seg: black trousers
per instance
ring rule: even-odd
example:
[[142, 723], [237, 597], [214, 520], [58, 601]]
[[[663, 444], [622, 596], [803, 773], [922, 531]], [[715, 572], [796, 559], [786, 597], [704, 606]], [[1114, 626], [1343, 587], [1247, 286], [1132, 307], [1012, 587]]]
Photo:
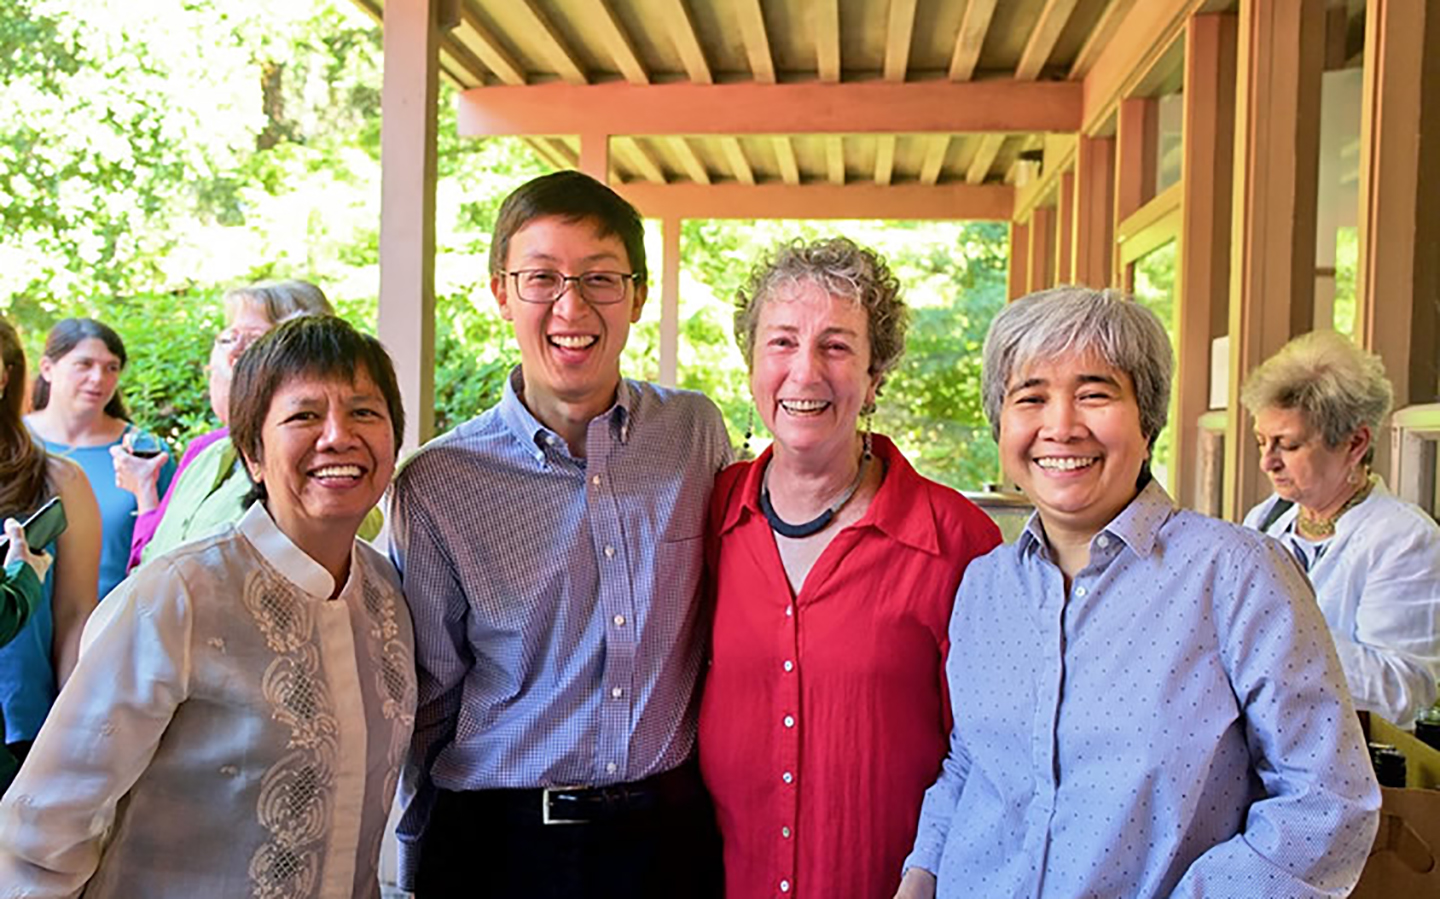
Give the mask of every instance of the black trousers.
[[697, 787], [676, 801], [626, 811], [597, 822], [546, 825], [540, 822], [540, 791], [522, 791], [534, 797], [533, 806], [515, 791], [440, 792], [425, 836], [417, 879], [416, 899], [471, 897], [482, 899], [715, 899], [723, 895], [723, 872], [720, 840], [711, 803], [700, 782], [697, 765], [688, 765]]

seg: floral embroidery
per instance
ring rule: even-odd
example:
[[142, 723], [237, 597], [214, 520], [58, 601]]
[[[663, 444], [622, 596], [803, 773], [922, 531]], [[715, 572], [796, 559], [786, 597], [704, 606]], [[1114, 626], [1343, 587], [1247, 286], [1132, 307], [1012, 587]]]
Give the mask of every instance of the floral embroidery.
[[329, 688], [322, 672], [320, 652], [314, 641], [315, 620], [309, 603], [292, 588], [267, 576], [264, 572], [253, 572], [245, 581], [244, 602], [270, 649], [278, 655], [266, 668], [261, 683], [262, 694], [271, 707], [273, 719], [291, 730], [287, 748], [291, 750], [264, 774], [256, 807], [259, 822], [271, 837], [253, 853], [249, 868], [253, 899], [297, 899], [313, 895], [320, 882], [324, 844], [330, 828], [335, 786], [335, 765], [339, 747], [339, 726]]

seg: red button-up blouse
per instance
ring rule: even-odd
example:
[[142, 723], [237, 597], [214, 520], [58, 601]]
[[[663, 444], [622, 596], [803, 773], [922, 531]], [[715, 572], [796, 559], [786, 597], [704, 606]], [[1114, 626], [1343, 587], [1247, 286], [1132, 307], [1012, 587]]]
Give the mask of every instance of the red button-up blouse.
[[943, 672], [949, 619], [958, 584], [969, 561], [999, 544], [1000, 532], [985, 514], [955, 491], [919, 476], [889, 440], [876, 435], [873, 449], [888, 471], [864, 516], [838, 534], [816, 562], [797, 597], [791, 592], [772, 532], [759, 508], [758, 494], [769, 451], [753, 462], [733, 465], [720, 475], [712, 498], [708, 550], [715, 608], [713, 659], [705, 684], [700, 717], [700, 763], [716, 806], [724, 847], [727, 895], [733, 899], [804, 896], [819, 899], [889, 899], [899, 884], [902, 862], [912, 846], [923, 793], [935, 778], [947, 749], [950, 719]]

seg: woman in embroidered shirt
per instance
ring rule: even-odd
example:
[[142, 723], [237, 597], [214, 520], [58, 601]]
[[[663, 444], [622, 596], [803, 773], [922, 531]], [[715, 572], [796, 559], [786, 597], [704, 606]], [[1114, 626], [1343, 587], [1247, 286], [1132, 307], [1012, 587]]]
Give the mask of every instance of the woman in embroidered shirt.
[[749, 367], [754, 404], [775, 441], [757, 460], [735, 464], [720, 475], [711, 501], [709, 557], [715, 608], [712, 665], [706, 677], [700, 720], [701, 771], [714, 798], [723, 841], [728, 896], [881, 897], [894, 893], [921, 799], [944, 754], [948, 724], [942, 668], [947, 648], [946, 627], [956, 587], [969, 560], [997, 545], [1000, 532], [984, 514], [955, 491], [918, 475], [890, 439], [859, 430], [858, 418], [871, 412], [884, 377], [902, 354], [907, 315], [897, 281], [879, 256], [843, 238], [782, 247], [756, 269], [737, 300], [736, 335]]
[[355, 538], [357, 527], [391, 480], [404, 419], [392, 364], [378, 342], [333, 317], [309, 317], [282, 325], [252, 346], [237, 363], [231, 398], [231, 433], [260, 498], [236, 525], [177, 549], [137, 571], [92, 617], [79, 663], [0, 810], [0, 882], [28, 897], [200, 897], [378, 897], [377, 869], [381, 838], [412, 727], [415, 696], [410, 619], [389, 561]]
[[[111, 327], [87, 317], [62, 320], [51, 328], [32, 391], [32, 412], [25, 420], [50, 453], [74, 460], [86, 474], [100, 509], [102, 540], [97, 599], [104, 599], [126, 574], [136, 514], [155, 506], [157, 489], [163, 495], [173, 475], [174, 465], [158, 440], [131, 424], [118, 384], [128, 358], [123, 341]], [[145, 465], [154, 469], [154, 488], [148, 496], [137, 496], [118, 482], [114, 452], [129, 454], [147, 442]]]
[[1375, 441], [1392, 403], [1392, 389], [1381, 360], [1338, 334], [1327, 331], [1298, 336], [1249, 375], [1240, 398], [1253, 416], [1263, 469], [1275, 493], [1249, 512], [1244, 523], [1281, 539], [1306, 569], [1333, 637], [1356, 708], [1381, 715], [1403, 728], [1410, 726], [1417, 712], [1434, 702], [1440, 669], [1440, 527], [1421, 509], [1390, 494], [1380, 476], [1370, 471]]

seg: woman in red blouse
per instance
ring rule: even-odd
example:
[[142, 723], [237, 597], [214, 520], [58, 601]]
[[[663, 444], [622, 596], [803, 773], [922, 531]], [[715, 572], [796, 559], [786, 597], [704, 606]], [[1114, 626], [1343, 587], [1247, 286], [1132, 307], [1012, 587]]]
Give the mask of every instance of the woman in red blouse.
[[728, 897], [891, 897], [900, 882], [902, 862], [912, 846], [922, 796], [946, 752], [950, 724], [943, 672], [951, 607], [965, 566], [1000, 542], [996, 525], [957, 492], [918, 475], [889, 439], [859, 429], [859, 416], [870, 414], [885, 376], [902, 354], [907, 317], [897, 281], [878, 255], [842, 238], [783, 247], [758, 267], [738, 297], [735, 332], [749, 366], [755, 406], [775, 441], [757, 460], [731, 465], [717, 480], [710, 511], [708, 551], [715, 607], [712, 664], [707, 677], [700, 715], [700, 760], [723, 834]]

